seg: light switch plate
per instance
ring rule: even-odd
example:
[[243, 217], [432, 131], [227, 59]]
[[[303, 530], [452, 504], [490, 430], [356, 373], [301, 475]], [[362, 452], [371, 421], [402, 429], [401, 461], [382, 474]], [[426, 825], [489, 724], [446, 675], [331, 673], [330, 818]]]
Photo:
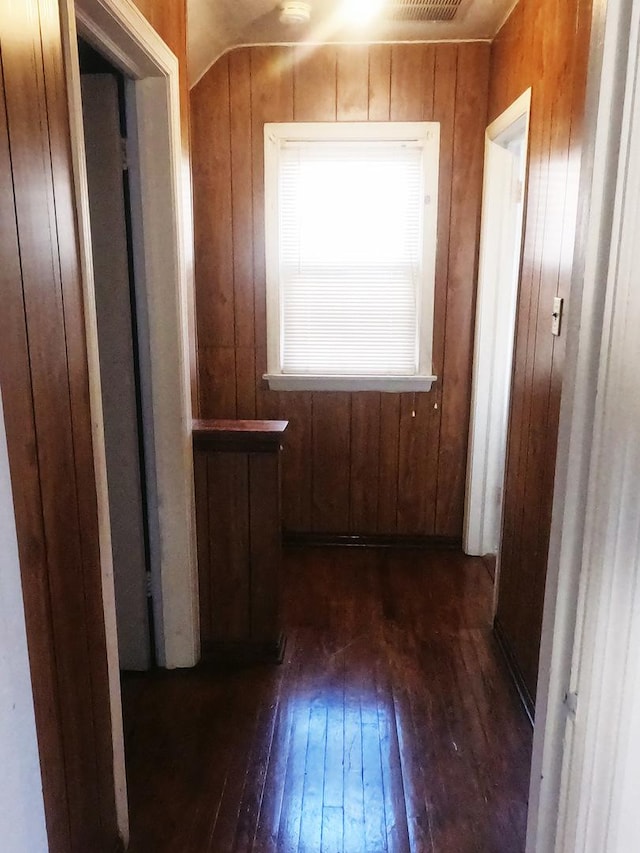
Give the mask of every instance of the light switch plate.
[[552, 325], [551, 331], [554, 336], [560, 336], [563, 307], [563, 298], [559, 297], [555, 297], [553, 302]]

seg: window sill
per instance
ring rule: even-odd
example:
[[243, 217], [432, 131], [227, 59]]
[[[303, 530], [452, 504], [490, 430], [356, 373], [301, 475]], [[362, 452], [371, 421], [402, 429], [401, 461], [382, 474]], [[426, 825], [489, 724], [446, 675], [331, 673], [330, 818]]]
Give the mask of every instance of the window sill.
[[349, 392], [360, 391], [396, 392], [425, 392], [430, 391], [433, 383], [437, 380], [437, 376], [356, 376], [302, 375], [264, 374], [263, 379], [267, 380], [270, 390], [277, 391], [345, 391]]

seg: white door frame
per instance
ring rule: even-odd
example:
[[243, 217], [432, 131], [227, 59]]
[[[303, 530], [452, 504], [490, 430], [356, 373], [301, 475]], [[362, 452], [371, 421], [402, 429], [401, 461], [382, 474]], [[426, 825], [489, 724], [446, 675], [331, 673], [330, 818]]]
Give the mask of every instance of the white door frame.
[[112, 563], [94, 287], [88, 193], [83, 138], [81, 96], [76, 29], [133, 82], [134, 128], [138, 138], [140, 186], [131, 189], [141, 200], [142, 233], [136, 250], [136, 286], [143, 289], [147, 315], [150, 382], [149, 421], [145, 426], [146, 457], [150, 460], [149, 507], [151, 566], [158, 664], [169, 668], [194, 666], [199, 658], [199, 613], [196, 557], [188, 329], [188, 284], [186, 271], [184, 194], [182, 169], [178, 61], [138, 9], [128, 0], [60, 0], [61, 24], [69, 107], [70, 132], [79, 233], [93, 435], [94, 461], [97, 490], [104, 605], [111, 692], [111, 708], [114, 738], [114, 766], [119, 827], [123, 838], [127, 837], [127, 810]]
[[[631, 582], [640, 554], [637, 526], [638, 427], [629, 416], [635, 401], [632, 391], [618, 388], [620, 348], [630, 344], [617, 325], [628, 310], [629, 276], [623, 262], [640, 243], [637, 215], [624, 215], [630, 192], [640, 193], [640, 167], [633, 155], [640, 145], [640, 82], [638, 58], [640, 19], [640, 0], [610, 0], [594, 5], [576, 249], [567, 322], [567, 356], [562, 398], [551, 536], [542, 631], [527, 833], [527, 853], [616, 853], [635, 848], [620, 836], [621, 807], [637, 814], [637, 796], [630, 802], [624, 778], [629, 721], [640, 685], [629, 677], [638, 665], [638, 590]], [[624, 429], [612, 436], [611, 427], [624, 418]], [[620, 534], [625, 537], [626, 554], [620, 551]], [[625, 488], [635, 474], [631, 493]], [[624, 457], [635, 444], [636, 452]]]
[[[480, 251], [471, 409], [463, 535], [463, 548], [466, 554], [481, 556], [499, 552], [502, 498], [501, 490], [505, 464], [513, 350], [520, 265], [515, 266], [516, 258], [521, 258], [531, 95], [529, 88], [487, 128], [485, 135], [485, 149]], [[520, 222], [512, 222], [512, 209], [504, 210], [504, 193], [499, 185], [505, 178], [502, 162], [497, 155], [504, 154], [500, 140], [512, 128], [524, 122], [523, 134], [524, 144], [523, 159], [524, 167], [518, 177], [521, 209]], [[505, 281], [501, 269], [507, 263], [513, 266], [513, 278], [509, 292], [502, 292], [500, 286]], [[506, 228], [514, 230], [508, 241], [516, 251], [506, 259], [502, 251]]]
[[199, 657], [198, 595], [195, 537], [188, 324], [188, 294], [183, 203], [178, 61], [131, 0], [61, 0], [69, 96], [72, 149], [75, 173], [85, 297], [94, 437], [105, 558], [108, 551], [108, 505], [106, 501], [101, 399], [100, 395], [90, 230], [76, 36], [76, 19], [79, 32], [133, 82], [134, 115], [132, 124], [139, 154], [139, 186], [132, 186], [132, 197], [141, 199], [142, 232], [134, 251], [136, 288], [143, 291], [147, 318], [150, 383], [150, 423], [144, 425], [147, 455], [151, 462], [150, 511], [151, 564], [158, 663], [169, 668], [194, 666]]

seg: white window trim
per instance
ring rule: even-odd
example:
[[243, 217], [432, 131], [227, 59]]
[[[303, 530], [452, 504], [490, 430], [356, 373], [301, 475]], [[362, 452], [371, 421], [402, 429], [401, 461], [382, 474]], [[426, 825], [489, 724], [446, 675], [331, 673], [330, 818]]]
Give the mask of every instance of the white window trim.
[[[367, 391], [410, 392], [429, 391], [437, 378], [432, 372], [432, 353], [437, 227], [439, 156], [439, 122], [309, 122], [288, 123], [266, 123], [264, 127], [265, 179], [265, 226], [267, 325], [267, 372], [264, 376], [271, 390], [280, 391]], [[423, 284], [420, 311], [420, 356], [418, 373], [410, 376], [377, 375], [359, 375], [284, 374], [281, 367], [281, 308], [278, 253], [278, 173], [280, 144], [285, 140], [310, 141], [325, 139], [374, 140], [416, 142], [422, 145], [426, 162], [430, 164], [430, 169], [425, 170], [425, 197], [429, 199], [424, 208]]]

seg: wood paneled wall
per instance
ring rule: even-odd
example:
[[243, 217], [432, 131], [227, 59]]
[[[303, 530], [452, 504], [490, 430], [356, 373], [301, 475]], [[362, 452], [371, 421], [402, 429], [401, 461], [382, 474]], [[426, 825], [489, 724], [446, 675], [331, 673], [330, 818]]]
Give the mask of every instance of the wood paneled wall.
[[117, 841], [108, 679], [103, 610], [82, 297], [79, 269], [65, 88], [58, 14], [55, 3], [32, 1], [2, 4], [0, 42], [2, 61], [2, 123], [0, 127], [0, 176], [3, 204], [0, 240], [3, 309], [0, 313], [0, 369], [14, 497], [37, 728], [43, 780], [47, 826], [51, 851], [114, 851]]
[[493, 44], [491, 61], [490, 118], [495, 118], [531, 85], [532, 94], [528, 189], [521, 284], [518, 307], [511, 413], [509, 429], [499, 598], [497, 624], [531, 697], [535, 696], [548, 547], [565, 343], [564, 334], [557, 338], [551, 336], [551, 315], [554, 296], [568, 298], [575, 237], [587, 58], [590, 34], [591, 0], [521, 0]]
[[[3, 202], [0, 223], [0, 293], [0, 373], [14, 498], [30, 661], [50, 853], [111, 853], [119, 847], [115, 805], [110, 711], [84, 319], [59, 10], [55, 0], [0, 0], [0, 194]], [[184, 42], [184, 2], [163, 1], [168, 20], [176, 22]]]
[[[462, 529], [484, 132], [487, 112], [489, 44], [464, 44], [320, 47], [311, 51], [284, 47], [238, 48], [217, 61], [191, 92], [196, 248], [196, 291], [201, 416], [207, 418], [282, 418], [290, 421], [284, 458], [283, 499], [285, 528], [294, 531], [441, 535], [459, 537]], [[434, 371], [439, 378], [430, 393], [416, 394], [269, 392], [262, 378], [266, 365], [263, 154], [263, 123], [289, 121], [435, 120], [441, 123], [440, 189], [434, 335]]]

